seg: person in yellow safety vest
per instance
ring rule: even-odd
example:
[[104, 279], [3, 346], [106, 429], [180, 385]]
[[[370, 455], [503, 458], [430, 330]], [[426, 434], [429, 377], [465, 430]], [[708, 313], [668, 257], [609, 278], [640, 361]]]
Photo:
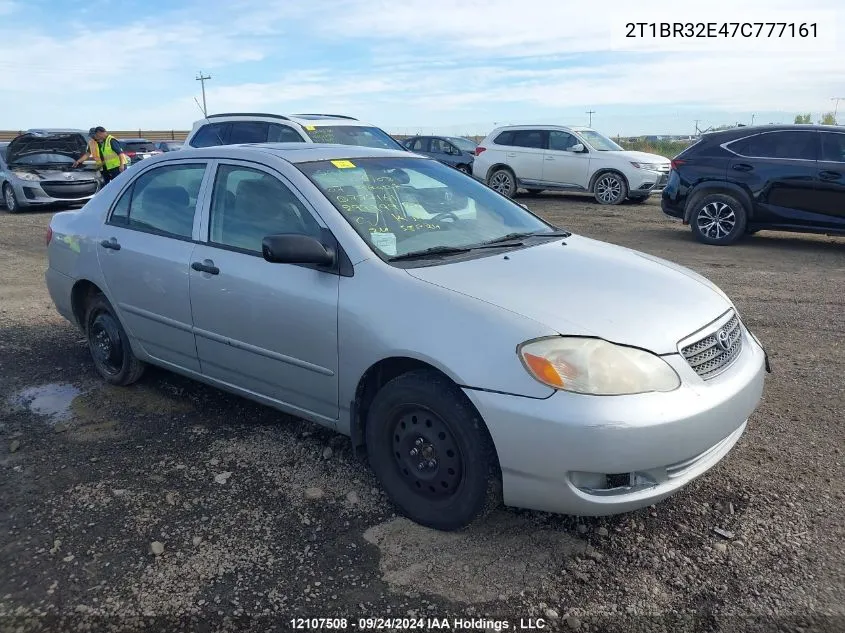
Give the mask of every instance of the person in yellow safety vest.
[[126, 168], [127, 160], [124, 150], [120, 143], [101, 126], [93, 128], [87, 152], [73, 163], [73, 168], [77, 167], [89, 158], [93, 158], [99, 167], [105, 184], [117, 177]]

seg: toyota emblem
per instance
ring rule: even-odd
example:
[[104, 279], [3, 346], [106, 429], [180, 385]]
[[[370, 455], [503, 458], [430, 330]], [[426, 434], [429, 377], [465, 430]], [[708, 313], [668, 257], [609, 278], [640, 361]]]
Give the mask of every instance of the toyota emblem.
[[720, 329], [716, 337], [718, 345], [723, 351], [727, 351], [729, 348], [729, 344], [730, 338], [729, 333], [724, 329]]

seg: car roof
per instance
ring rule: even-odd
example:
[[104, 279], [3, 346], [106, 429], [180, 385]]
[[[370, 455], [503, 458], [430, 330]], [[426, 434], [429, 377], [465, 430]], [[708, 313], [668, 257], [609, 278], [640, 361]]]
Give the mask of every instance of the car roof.
[[147, 139], [141, 138], [121, 138], [120, 141], [125, 142], [138, 142], [149, 143], [153, 142]]
[[754, 134], [764, 132], [787, 131], [825, 131], [845, 133], [845, 128], [838, 126], [814, 124], [787, 124], [744, 126], [702, 133], [701, 138], [707, 140], [718, 140], [723, 141], [737, 139]]
[[353, 117], [347, 115], [310, 113], [285, 115], [270, 113], [256, 113], [244, 112], [242, 113], [224, 113], [212, 114], [195, 122], [195, 126], [204, 123], [224, 122], [234, 120], [249, 120], [270, 121], [279, 120], [292, 122], [302, 126], [311, 125], [318, 127], [332, 125], [370, 126], [370, 124], [364, 123]]
[[390, 157], [407, 158], [411, 157], [423, 160], [430, 160], [399, 149], [386, 149], [340, 144], [312, 143], [263, 143], [214, 146], [206, 148], [191, 148], [184, 150], [185, 154], [180, 154], [180, 160], [195, 155], [199, 157], [216, 155], [220, 156], [230, 152], [240, 154], [244, 152], [257, 152], [274, 155], [291, 163], [299, 163], [330, 160], [353, 160], [359, 158], [367, 158]]
[[87, 136], [88, 132], [87, 130], [68, 128], [30, 128], [23, 133], [28, 134], [63, 134], [78, 133]]

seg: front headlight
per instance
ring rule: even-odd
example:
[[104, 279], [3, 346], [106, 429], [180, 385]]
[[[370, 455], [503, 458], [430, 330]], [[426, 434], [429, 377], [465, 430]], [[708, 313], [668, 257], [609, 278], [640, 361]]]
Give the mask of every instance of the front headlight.
[[672, 391], [680, 386], [680, 379], [671, 366], [658, 356], [639, 349], [617, 345], [597, 338], [574, 337], [551, 337], [524, 343], [516, 350], [526, 370], [537, 380], [555, 389], [590, 395], [618, 395]]
[[12, 173], [18, 178], [23, 180], [30, 181], [37, 181], [42, 180], [38, 176], [29, 172], [25, 172], [13, 171]]
[[631, 162], [631, 165], [635, 167], [635, 168], [656, 171], [660, 171], [660, 164], [653, 163], [649, 163]]

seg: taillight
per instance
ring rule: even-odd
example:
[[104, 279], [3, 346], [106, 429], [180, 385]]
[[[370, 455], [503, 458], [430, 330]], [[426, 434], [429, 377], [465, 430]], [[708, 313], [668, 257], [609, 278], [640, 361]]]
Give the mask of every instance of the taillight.
[[46, 245], [49, 245], [51, 241], [53, 234], [52, 228], [48, 226], [45, 237], [45, 241]]
[[486, 151], [486, 148], [481, 146], [477, 146], [475, 152], [475, 156], [479, 156], [482, 152]]
[[130, 157], [135, 157], [136, 153], [137, 152], [132, 151], [129, 151], [125, 152], [125, 154]]
[[672, 159], [670, 165], [671, 163], [671, 169], [676, 170], [677, 170], [679, 166], [683, 165], [687, 161], [680, 159]]

